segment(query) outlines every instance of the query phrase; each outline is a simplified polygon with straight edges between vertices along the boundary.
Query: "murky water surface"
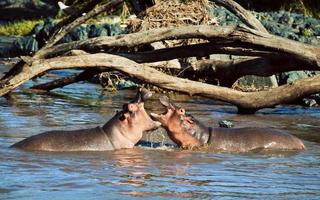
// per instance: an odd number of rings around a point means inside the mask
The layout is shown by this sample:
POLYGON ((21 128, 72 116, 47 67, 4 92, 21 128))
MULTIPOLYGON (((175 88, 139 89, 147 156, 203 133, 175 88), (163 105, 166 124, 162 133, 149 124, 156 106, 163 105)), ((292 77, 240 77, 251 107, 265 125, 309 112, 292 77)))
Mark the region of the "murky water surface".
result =
MULTIPOLYGON (((8 99, 0 98, 0 199, 125 199, 144 198, 157 199, 166 198, 187 199, 191 198, 212 199, 320 199, 320 108, 304 108, 296 106, 282 106, 272 109, 265 109, 254 115, 237 115, 235 107, 202 98, 192 98, 182 95, 171 96, 177 104, 186 107, 188 111, 205 123, 217 127, 217 121, 224 119, 231 120, 237 127, 256 126, 264 128, 273 127, 287 130, 304 140, 308 150, 296 153, 248 154, 234 154, 207 152, 183 151, 173 147, 161 147, 162 144, 171 143, 160 131, 146 135, 144 139, 161 145, 155 148, 141 146, 133 149, 105 152, 64 153, 28 152, 7 148, 12 144, 20 140, 43 131, 60 129, 69 130, 87 127, 93 127, 103 124, 114 115, 116 110, 120 110, 123 103, 128 102, 134 95, 134 91, 121 91, 117 93, 104 92, 100 87, 92 84, 75 84, 56 90, 53 95, 14 94, 8 99)), ((151 112, 162 112, 162 108, 159 104, 155 96, 153 100, 147 102, 146 109, 151 112)))

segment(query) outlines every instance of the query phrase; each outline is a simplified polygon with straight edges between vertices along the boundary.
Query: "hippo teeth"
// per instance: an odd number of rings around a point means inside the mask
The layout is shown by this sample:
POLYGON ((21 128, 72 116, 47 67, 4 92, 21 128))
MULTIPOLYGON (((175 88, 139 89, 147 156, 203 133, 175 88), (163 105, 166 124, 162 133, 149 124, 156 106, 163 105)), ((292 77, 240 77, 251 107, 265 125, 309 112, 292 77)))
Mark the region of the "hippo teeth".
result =
POLYGON ((151 113, 149 114, 153 117, 157 117, 156 118, 160 116, 161 115, 159 115, 155 113, 151 113))
POLYGON ((156 126, 158 127, 162 125, 161 122, 155 121, 156 126))

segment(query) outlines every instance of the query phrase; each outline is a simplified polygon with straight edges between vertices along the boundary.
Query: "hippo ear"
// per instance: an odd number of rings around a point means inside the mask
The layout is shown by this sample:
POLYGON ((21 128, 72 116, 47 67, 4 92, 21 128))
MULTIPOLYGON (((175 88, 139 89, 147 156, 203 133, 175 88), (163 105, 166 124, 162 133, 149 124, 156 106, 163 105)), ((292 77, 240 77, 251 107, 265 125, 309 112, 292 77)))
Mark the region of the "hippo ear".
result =
POLYGON ((140 103, 142 99, 141 94, 141 88, 139 88, 139 89, 134 100, 134 102, 140 103))
POLYGON ((159 99, 162 105, 163 105, 168 108, 170 108, 174 110, 177 108, 174 104, 170 99, 170 98, 164 95, 162 95, 159 99))
POLYGON ((151 97, 152 95, 151 91, 150 91, 145 88, 139 88, 139 89, 134 100, 133 101, 134 103, 138 103, 143 102, 147 99, 151 97))
POLYGON ((142 101, 144 101, 148 99, 152 96, 152 92, 148 90, 145 88, 140 88, 140 96, 142 101))

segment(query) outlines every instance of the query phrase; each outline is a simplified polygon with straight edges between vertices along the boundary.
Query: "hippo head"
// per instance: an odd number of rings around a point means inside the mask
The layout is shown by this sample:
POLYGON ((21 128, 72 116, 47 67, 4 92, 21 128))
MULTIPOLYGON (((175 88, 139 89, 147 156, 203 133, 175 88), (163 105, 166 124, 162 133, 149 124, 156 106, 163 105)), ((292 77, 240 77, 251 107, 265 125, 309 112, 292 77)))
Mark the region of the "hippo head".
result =
POLYGON ((152 96, 152 93, 148 90, 144 88, 140 88, 137 93, 134 99, 129 103, 123 105, 123 109, 117 113, 115 117, 104 125, 102 129, 106 132, 109 132, 112 136, 119 135, 113 138, 121 138, 120 140, 116 139, 112 142, 118 147, 124 148, 129 147, 137 143, 141 139, 143 132, 157 128, 162 125, 160 124, 162 123, 152 120, 145 110, 144 105, 144 101, 152 96))
POLYGON ((205 144, 208 142, 210 134, 208 128, 202 124, 192 116, 187 114, 186 113, 185 109, 177 106, 166 96, 161 96, 159 100, 160 100, 161 104, 165 107, 165 113, 159 114, 151 113, 152 118, 160 122, 166 129, 170 138, 179 146, 184 147, 193 147, 205 144))
POLYGON ((158 127, 162 124, 160 123, 152 120, 145 110, 144 105, 145 100, 149 99, 152 95, 152 93, 148 90, 144 88, 140 88, 136 95, 135 99, 129 103, 123 105, 123 109, 121 112, 119 119, 124 125, 129 127, 131 130, 135 130, 135 129, 139 130, 144 131, 150 130, 158 127))

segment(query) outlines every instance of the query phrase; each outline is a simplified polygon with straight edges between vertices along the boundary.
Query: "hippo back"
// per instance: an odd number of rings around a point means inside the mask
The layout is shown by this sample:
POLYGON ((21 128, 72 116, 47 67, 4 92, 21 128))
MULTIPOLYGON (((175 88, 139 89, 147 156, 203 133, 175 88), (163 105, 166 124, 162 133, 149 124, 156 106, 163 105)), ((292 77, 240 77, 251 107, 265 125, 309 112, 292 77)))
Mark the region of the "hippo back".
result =
POLYGON ((114 150, 113 146, 108 137, 100 127, 90 129, 86 129, 67 131, 51 131, 32 136, 21 141, 11 146, 11 147, 18 148, 26 150, 31 150, 54 151, 95 151, 110 150, 114 150))
POLYGON ((211 149, 223 151, 234 152, 245 152, 259 150, 299 150, 306 149, 302 141, 296 137, 285 132, 276 129, 268 128, 263 129, 261 128, 213 128, 211 134, 210 141, 208 141, 208 144, 211 149))

